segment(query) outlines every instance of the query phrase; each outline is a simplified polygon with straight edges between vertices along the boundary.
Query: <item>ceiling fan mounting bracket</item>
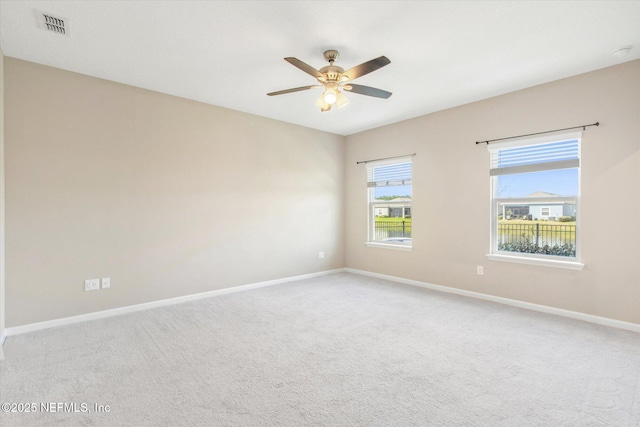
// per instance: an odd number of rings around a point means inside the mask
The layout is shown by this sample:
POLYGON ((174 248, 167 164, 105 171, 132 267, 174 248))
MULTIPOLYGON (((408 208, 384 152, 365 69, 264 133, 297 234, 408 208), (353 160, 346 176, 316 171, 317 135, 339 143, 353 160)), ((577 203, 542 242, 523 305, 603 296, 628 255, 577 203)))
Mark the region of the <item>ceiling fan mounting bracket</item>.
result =
POLYGON ((336 50, 326 50, 324 53, 324 57, 326 61, 330 62, 332 64, 339 56, 339 52, 336 50))

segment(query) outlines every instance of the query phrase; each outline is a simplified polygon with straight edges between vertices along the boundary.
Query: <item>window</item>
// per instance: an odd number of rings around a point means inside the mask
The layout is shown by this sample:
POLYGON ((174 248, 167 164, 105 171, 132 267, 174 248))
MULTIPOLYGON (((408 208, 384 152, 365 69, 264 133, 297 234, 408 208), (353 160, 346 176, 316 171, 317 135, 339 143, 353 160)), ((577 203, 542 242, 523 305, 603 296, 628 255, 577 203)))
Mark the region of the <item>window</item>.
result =
POLYGON ((580 269, 579 224, 580 150, 580 132, 542 137, 491 144, 489 148, 491 160, 490 176, 491 182, 491 259, 508 260, 580 269))
POLYGON ((412 194, 412 161, 411 157, 395 159, 367 163, 368 191, 368 245, 375 246, 384 246, 407 249, 412 247, 412 216, 411 212, 412 194))

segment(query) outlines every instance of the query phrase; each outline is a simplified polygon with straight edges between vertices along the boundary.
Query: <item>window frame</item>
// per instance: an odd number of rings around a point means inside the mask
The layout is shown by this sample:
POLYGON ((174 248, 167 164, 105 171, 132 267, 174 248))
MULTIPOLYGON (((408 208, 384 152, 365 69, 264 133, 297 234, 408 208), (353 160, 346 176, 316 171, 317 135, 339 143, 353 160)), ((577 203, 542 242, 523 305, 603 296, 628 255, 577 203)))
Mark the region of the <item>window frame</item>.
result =
POLYGON ((391 207, 403 207, 403 219, 404 217, 404 212, 408 206, 411 213, 411 226, 413 232, 413 156, 404 156, 402 157, 396 157, 388 159, 367 162, 366 166, 367 176, 367 238, 365 245, 371 247, 410 251, 413 249, 413 239, 409 238, 409 242, 405 243, 393 242, 393 243, 380 240, 375 240, 375 226, 376 210, 379 205, 385 205, 391 207), (408 201, 394 201, 375 202, 375 190, 376 186, 370 186, 370 170, 376 168, 394 165, 406 164, 411 163, 411 179, 401 185, 411 185, 411 199, 408 201))
POLYGON ((533 197, 501 198, 497 197, 497 186, 498 176, 517 174, 522 172, 490 174, 490 252, 486 255, 489 260, 512 262, 534 265, 539 265, 578 270, 583 268, 581 249, 581 205, 580 201, 581 187, 581 154, 582 132, 565 133, 517 139, 511 141, 491 144, 487 147, 491 157, 496 150, 530 146, 559 142, 577 140, 577 164, 566 168, 562 167, 537 169, 538 172, 572 168, 577 168, 577 195, 568 197, 533 197), (575 204, 575 214, 576 218, 575 231, 575 243, 576 253, 574 257, 506 251, 498 250, 499 237, 498 232, 499 225, 498 218, 501 212, 500 207, 505 204, 522 205, 536 205, 547 208, 560 202, 575 204))

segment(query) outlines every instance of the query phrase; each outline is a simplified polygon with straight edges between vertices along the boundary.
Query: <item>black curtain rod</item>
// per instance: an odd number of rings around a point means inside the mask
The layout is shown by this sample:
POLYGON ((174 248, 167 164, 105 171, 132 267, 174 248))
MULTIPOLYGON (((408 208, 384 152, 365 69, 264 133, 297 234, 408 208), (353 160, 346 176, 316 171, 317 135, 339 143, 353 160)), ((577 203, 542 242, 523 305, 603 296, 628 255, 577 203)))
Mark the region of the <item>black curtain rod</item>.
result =
POLYGON ((415 153, 411 153, 413 154, 408 154, 406 155, 389 157, 376 159, 361 161, 356 162, 356 164, 359 164, 372 162, 376 161, 392 159, 405 157, 414 156, 417 154, 415 153))
POLYGON ((518 138, 531 136, 562 131, 567 130, 583 128, 583 130, 586 130, 586 127, 593 126, 599 126, 599 122, 595 122, 597 123, 583 125, 560 129, 553 130, 534 133, 522 135, 508 137, 502 138, 483 141, 476 141, 476 145, 483 143, 489 144, 491 142, 499 141, 518 138))

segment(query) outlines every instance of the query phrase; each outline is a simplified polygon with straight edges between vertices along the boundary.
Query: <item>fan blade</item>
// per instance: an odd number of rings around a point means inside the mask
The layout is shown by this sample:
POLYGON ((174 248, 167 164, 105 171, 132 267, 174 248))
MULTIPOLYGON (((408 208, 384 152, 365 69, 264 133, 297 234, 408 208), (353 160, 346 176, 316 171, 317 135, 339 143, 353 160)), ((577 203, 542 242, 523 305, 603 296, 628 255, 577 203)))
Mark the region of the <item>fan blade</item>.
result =
POLYGON ((375 97, 387 99, 393 94, 387 91, 367 86, 355 84, 349 84, 344 87, 344 89, 354 93, 375 97))
POLYGON ((267 94, 268 96, 272 96, 285 94, 295 92, 311 89, 317 87, 312 85, 313 86, 306 86, 293 88, 274 92, 268 93, 267 94))
POLYGON ((296 58, 292 57, 286 57, 285 60, 298 68, 316 78, 319 78, 325 76, 321 72, 312 67, 296 58))
POLYGON ((391 62, 386 56, 381 56, 354 67, 341 74, 343 76, 347 76, 349 80, 353 80, 357 78, 372 72, 387 65, 391 62))

